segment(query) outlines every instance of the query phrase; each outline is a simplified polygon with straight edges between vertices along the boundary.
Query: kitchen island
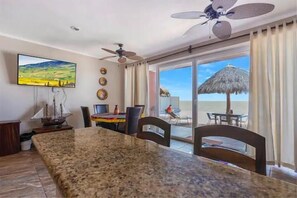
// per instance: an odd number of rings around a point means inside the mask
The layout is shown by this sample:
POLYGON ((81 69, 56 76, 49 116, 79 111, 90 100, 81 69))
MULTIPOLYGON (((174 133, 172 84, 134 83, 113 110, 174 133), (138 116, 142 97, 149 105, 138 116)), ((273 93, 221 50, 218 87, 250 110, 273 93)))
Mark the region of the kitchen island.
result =
POLYGON ((264 176, 238 168, 232 167, 203 158, 173 150, 145 140, 111 131, 100 127, 95 127, 50 133, 40 134, 33 136, 33 142, 44 161, 51 175, 54 179, 62 194, 67 197, 295 197, 297 194, 297 185, 292 184, 264 176))

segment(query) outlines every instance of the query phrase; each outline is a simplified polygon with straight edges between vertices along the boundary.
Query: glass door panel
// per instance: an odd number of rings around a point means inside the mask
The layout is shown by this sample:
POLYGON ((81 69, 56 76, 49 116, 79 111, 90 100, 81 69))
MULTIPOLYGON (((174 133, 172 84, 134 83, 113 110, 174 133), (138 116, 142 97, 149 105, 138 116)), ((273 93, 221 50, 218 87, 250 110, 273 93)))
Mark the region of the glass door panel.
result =
MULTIPOLYGON (((228 89, 232 86, 238 86, 244 89, 244 84, 248 86, 249 76, 250 58, 248 55, 235 58, 201 64, 198 64, 197 75, 198 90, 197 119, 198 126, 213 124, 224 124, 233 125, 241 127, 247 127, 248 101, 248 93, 244 91, 236 93, 231 93, 229 99, 224 88, 228 89), (247 76, 246 81, 242 82, 237 82, 233 84, 233 80, 229 79, 237 79, 234 81, 240 81, 243 77, 244 72, 247 76), (235 73, 234 70, 240 71, 235 73), (229 102, 230 106, 227 108, 229 102), (242 76, 236 76, 241 74, 242 76)), ((219 137, 214 139, 222 141, 224 146, 241 151, 245 151, 245 144, 219 137)))
POLYGON ((181 139, 189 141, 193 140, 192 139, 192 65, 190 64, 185 66, 179 67, 172 67, 165 69, 161 69, 159 74, 160 78, 160 93, 159 106, 160 118, 165 120, 172 124, 172 130, 171 134, 173 138, 181 139))

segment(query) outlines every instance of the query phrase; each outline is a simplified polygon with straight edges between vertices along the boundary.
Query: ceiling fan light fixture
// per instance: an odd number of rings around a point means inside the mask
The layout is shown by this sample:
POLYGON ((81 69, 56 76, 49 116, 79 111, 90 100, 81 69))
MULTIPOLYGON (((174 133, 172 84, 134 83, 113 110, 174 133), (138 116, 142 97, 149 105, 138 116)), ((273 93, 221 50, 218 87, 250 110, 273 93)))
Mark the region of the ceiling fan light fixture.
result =
POLYGON ((119 46, 119 49, 115 50, 115 51, 104 48, 101 49, 112 54, 114 54, 113 56, 109 56, 101 58, 100 60, 103 60, 111 58, 118 57, 118 62, 122 64, 126 62, 127 60, 127 58, 133 60, 143 60, 143 58, 139 56, 137 56, 135 52, 129 51, 125 51, 127 50, 121 49, 123 48, 123 44, 119 43, 114 43, 114 44, 119 46))
POLYGON ((222 26, 222 25, 221 21, 217 21, 216 24, 216 25, 218 28, 222 26))
POLYGON ((228 17, 230 17, 236 13, 234 12, 229 12, 225 15, 228 17))
MULTIPOLYGON (((236 4, 237 0, 210 0, 212 3, 205 8, 203 12, 198 11, 182 12, 170 15, 174 18, 185 19, 193 19, 193 16, 196 16, 197 18, 204 17, 207 21, 193 26, 186 31, 183 35, 187 35, 190 33, 195 33, 198 28, 205 24, 209 22, 214 22, 213 26, 212 31, 216 37, 223 40, 231 37, 232 29, 231 24, 227 21, 219 21, 223 15, 229 19, 242 19, 254 17, 269 13, 276 7, 272 4, 264 3, 253 3, 245 4, 234 7, 232 7, 236 4)), ((210 30, 210 25, 209 28, 210 30)))
POLYGON ((237 0, 212 0, 212 4, 211 4, 213 8, 213 9, 217 11, 220 8, 224 10, 225 11, 227 10, 236 4, 237 0))
POLYGON ((202 17, 205 17, 206 16, 204 12, 192 11, 188 11, 190 12, 184 12, 176 13, 171 15, 171 18, 182 19, 198 19, 202 17))
POLYGON ((220 6, 220 7, 217 8, 219 9, 215 10, 219 13, 223 13, 224 11, 223 7, 220 6))

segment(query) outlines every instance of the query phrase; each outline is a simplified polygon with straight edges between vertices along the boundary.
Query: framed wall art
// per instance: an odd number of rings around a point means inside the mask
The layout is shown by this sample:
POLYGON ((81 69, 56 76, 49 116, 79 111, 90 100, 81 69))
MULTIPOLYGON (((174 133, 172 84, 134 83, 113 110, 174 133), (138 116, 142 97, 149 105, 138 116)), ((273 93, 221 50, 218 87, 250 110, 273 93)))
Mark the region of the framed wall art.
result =
POLYGON ((107 74, 107 69, 103 67, 103 68, 100 69, 100 73, 104 75, 107 74))
POLYGON ((107 79, 104 77, 100 77, 99 80, 99 84, 103 86, 105 86, 107 83, 107 79))
POLYGON ((108 96, 108 92, 104 89, 99 89, 97 92, 97 96, 99 100, 106 100, 108 96))

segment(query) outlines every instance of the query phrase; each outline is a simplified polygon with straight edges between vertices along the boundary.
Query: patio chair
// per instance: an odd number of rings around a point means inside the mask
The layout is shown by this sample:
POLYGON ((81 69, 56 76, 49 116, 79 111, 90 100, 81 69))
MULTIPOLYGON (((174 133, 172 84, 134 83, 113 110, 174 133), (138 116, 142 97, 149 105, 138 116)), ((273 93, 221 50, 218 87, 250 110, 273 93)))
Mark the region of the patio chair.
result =
POLYGON ((239 127, 243 127, 243 125, 245 129, 246 128, 247 122, 247 115, 243 115, 240 117, 232 117, 232 116, 228 118, 227 114, 226 116, 220 116, 220 124, 223 124, 224 123, 228 125, 235 125, 239 127))
POLYGON ((228 123, 229 125, 231 121, 229 120, 227 115, 225 116, 220 116, 220 125, 224 124, 224 123, 228 125, 228 123))
POLYGON ((248 119, 248 115, 244 115, 240 118, 242 119, 239 119, 239 126, 243 128, 247 128, 248 119))
POLYGON ((211 121, 215 121, 215 116, 211 113, 207 113, 207 115, 208 119, 209 119, 207 124, 209 124, 207 125, 211 124, 211 121))
POLYGON ((188 117, 181 117, 173 112, 168 112, 165 108, 165 112, 169 115, 169 122, 171 122, 171 120, 175 120, 177 122, 175 123, 176 125, 180 123, 181 120, 187 120, 187 124, 190 124, 191 122, 191 117, 187 116, 188 117))

